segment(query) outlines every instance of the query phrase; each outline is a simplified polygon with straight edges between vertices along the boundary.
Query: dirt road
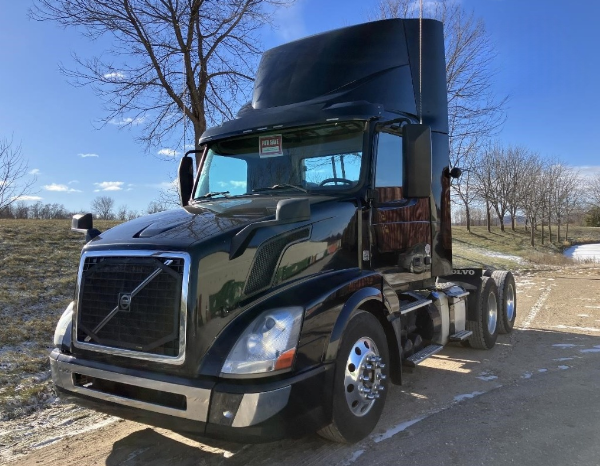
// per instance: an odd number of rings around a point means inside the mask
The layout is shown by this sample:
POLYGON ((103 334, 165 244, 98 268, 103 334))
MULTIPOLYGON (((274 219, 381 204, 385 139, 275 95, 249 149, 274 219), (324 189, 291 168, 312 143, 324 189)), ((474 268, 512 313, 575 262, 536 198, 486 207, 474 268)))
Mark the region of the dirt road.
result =
MULTIPOLYGON (((197 465, 285 465, 325 464, 329 465, 372 464, 599 464, 600 452, 600 350, 600 267, 588 267, 523 273, 517 277, 518 299, 517 325, 513 334, 500 336, 493 351, 478 351, 452 345, 405 376, 403 387, 391 387, 383 417, 371 436, 356 445, 339 445, 326 442, 315 435, 299 440, 289 440, 260 445, 248 445, 192 439, 163 430, 77 411, 81 419, 50 429, 32 424, 29 435, 15 437, 14 445, 5 446, 0 461, 23 465, 162 465, 166 464, 197 465), (104 421, 103 427, 64 438, 71 430, 92 425, 104 421)), ((0 426, 0 441, 3 432, 16 426, 0 426)), ((29 427, 21 422, 22 430, 29 427)))

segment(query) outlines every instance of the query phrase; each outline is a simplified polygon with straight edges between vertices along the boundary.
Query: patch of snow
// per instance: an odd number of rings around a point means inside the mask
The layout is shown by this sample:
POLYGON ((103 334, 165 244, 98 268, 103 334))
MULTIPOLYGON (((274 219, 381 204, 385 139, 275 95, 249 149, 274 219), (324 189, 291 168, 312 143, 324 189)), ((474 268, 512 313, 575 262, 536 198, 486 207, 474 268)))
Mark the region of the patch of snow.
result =
POLYGON ((362 450, 359 450, 355 451, 349 459, 343 463, 345 465, 343 466, 347 466, 355 462, 365 451, 365 450, 360 449, 362 450))
POLYGON ((600 262, 600 244, 587 244, 583 245, 573 246, 564 251, 565 256, 577 261, 583 261, 600 262))
POLYGON ((540 373, 544 373, 548 371, 549 370, 544 368, 542 369, 538 369, 539 374, 540 373))
POLYGON ((567 361, 575 359, 571 357, 565 357, 563 358, 557 358, 552 360, 556 362, 560 362, 567 361))
POLYGON ((581 317, 590 317, 590 315, 586 314, 579 314, 576 316, 581 317))
POLYGON ((584 345, 566 344, 555 344, 551 345, 554 347, 567 348, 572 348, 578 346, 582 346, 584 345))
POLYGON ((531 378, 533 374, 531 372, 527 372, 525 373, 520 377, 524 379, 529 379, 531 378))
POLYGON ((477 378, 484 381, 489 381, 497 379, 498 377, 494 375, 481 375, 483 376, 478 376, 477 378))
POLYGON ((548 287, 544 289, 543 288, 542 293, 536 302, 532 307, 528 315, 522 325, 522 328, 526 329, 530 327, 537 314, 540 310, 549 296, 551 289, 552 288, 548 287))
POLYGON ((557 369, 564 370, 570 369, 570 366, 565 365, 561 365, 557 367, 559 368, 557 369))
POLYGON ((463 394, 455 396, 454 399, 455 402, 460 402, 466 399, 471 399, 481 395, 485 393, 486 392, 475 391, 475 392, 468 394, 463 394))
POLYGON ((598 346, 594 346, 594 348, 588 349, 583 349, 579 351, 582 353, 600 353, 600 345, 596 345, 598 346))
POLYGON ((373 441, 376 443, 386 440, 399 433, 405 430, 411 426, 423 420, 429 416, 424 416, 408 421, 407 421, 392 427, 383 433, 373 437, 373 441))

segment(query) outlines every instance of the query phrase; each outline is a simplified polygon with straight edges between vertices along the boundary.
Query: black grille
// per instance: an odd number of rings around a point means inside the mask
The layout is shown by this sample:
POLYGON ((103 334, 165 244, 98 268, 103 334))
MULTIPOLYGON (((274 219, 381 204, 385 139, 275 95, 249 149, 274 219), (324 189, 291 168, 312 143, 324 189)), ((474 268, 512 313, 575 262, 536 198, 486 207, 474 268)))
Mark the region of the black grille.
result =
POLYGON ((181 292, 184 263, 182 258, 124 257, 89 257, 85 259, 80 287, 80 299, 78 309, 78 322, 77 341, 150 353, 158 355, 175 356, 179 354, 181 292))
POLYGON ((249 276, 245 290, 245 294, 249 294, 270 286, 279 258, 285 247, 292 243, 308 237, 311 230, 305 228, 292 233, 280 236, 260 246, 256 254, 255 260, 249 276))

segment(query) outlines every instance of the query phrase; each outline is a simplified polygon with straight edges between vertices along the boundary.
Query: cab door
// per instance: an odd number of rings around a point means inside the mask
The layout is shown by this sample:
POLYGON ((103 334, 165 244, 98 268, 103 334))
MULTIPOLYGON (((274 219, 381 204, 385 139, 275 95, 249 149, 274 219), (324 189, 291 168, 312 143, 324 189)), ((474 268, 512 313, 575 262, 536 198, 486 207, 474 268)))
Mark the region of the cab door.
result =
POLYGON ((374 181, 374 189, 375 193, 371 208, 371 251, 373 268, 382 273, 390 284, 401 288, 409 282, 431 278, 431 229, 429 199, 407 199, 403 197, 402 180, 402 138, 397 133, 380 131, 376 136, 376 155, 374 181))

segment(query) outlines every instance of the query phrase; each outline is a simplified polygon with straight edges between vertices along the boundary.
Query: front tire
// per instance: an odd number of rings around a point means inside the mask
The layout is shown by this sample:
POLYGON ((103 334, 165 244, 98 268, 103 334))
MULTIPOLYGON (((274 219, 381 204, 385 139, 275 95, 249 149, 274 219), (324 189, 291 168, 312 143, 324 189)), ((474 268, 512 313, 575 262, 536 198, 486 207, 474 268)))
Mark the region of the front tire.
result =
POLYGON ((332 423, 317 433, 328 440, 340 443, 354 443, 360 441, 372 432, 380 418, 386 398, 389 355, 386 337, 382 327, 377 318, 368 312, 359 310, 351 319, 344 332, 336 360, 333 391, 332 423))
POLYGON ((504 334, 510 333, 513 329, 517 311, 517 301, 515 281, 511 271, 493 271, 492 276, 496 283, 498 288, 498 301, 499 305, 498 320, 498 329, 499 333, 504 334))
POLYGON ((470 303, 470 306, 475 305, 476 309, 477 320, 473 321, 469 320, 466 323, 466 329, 471 330, 473 334, 468 341, 470 347, 480 349, 491 349, 495 344, 498 333, 498 289, 493 278, 484 276, 481 280, 481 286, 478 293, 474 296, 470 296, 469 299, 476 299, 475 303, 470 303))

